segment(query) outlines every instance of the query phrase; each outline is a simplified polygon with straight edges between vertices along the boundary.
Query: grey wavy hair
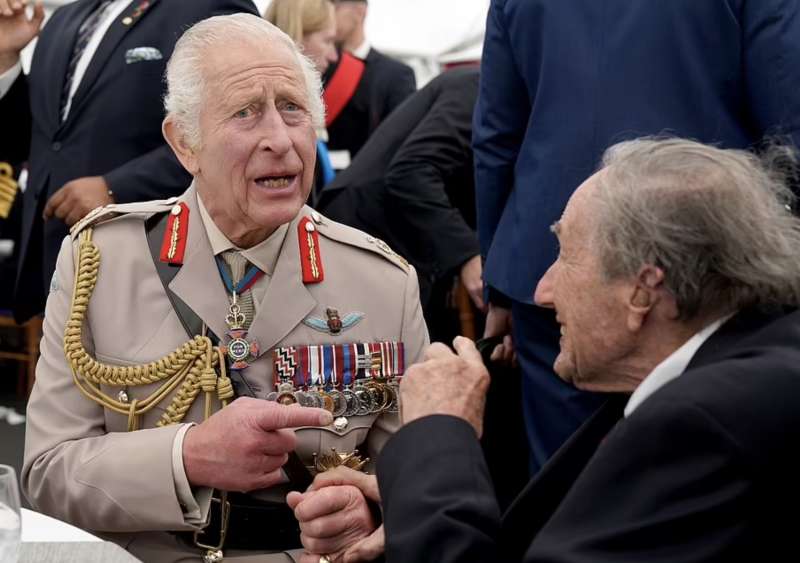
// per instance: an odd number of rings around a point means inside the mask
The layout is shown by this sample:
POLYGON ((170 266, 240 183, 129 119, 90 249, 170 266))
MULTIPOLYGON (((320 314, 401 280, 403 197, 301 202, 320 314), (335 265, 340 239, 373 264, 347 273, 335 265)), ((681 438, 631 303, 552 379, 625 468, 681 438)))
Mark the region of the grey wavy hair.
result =
POLYGON ((304 77, 312 123, 316 129, 324 125, 324 109, 321 79, 313 63, 301 53, 295 43, 283 31, 260 17, 251 14, 239 13, 230 15, 212 17, 201 21, 187 30, 178 41, 166 69, 167 93, 164 100, 167 116, 173 119, 185 136, 190 146, 198 146, 200 142, 200 111, 205 100, 204 55, 207 49, 214 47, 222 48, 244 38, 250 41, 279 42, 290 48, 304 77))
POLYGON ((785 146, 772 146, 760 156, 740 150, 725 150, 683 139, 644 138, 617 144, 606 151, 602 163, 605 172, 598 178, 596 243, 606 279, 637 275, 643 265, 655 265, 665 272, 665 287, 675 296, 680 317, 685 320, 706 313, 729 312, 749 306, 800 305, 800 220, 790 212, 794 197, 787 185, 787 173, 797 162, 792 150, 785 146))

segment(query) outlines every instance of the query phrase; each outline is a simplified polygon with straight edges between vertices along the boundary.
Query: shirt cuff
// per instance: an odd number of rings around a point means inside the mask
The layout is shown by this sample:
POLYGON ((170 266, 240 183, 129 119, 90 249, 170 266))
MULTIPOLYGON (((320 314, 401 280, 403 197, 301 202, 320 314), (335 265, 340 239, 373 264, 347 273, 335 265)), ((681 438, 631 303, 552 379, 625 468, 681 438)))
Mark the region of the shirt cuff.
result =
POLYGON ((212 489, 207 487, 200 487, 193 491, 185 472, 182 453, 185 434, 194 424, 184 424, 177 433, 173 442, 172 457, 173 477, 176 494, 184 515, 187 524, 200 526, 205 524, 208 516, 212 493, 212 489))
POLYGON ((0 75, 0 99, 2 99, 8 92, 22 71, 22 66, 20 61, 12 67, 0 75))

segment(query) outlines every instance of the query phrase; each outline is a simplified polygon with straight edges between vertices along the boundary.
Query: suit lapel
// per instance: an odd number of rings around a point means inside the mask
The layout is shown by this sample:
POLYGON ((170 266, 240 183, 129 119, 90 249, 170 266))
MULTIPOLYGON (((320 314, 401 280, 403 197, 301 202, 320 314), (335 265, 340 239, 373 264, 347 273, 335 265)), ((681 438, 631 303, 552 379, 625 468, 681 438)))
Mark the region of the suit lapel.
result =
POLYGON ((217 336, 223 339, 228 329, 224 319, 228 313, 228 297, 219 275, 209 242, 198 207, 195 189, 191 187, 182 199, 187 204, 189 211, 189 226, 186 255, 183 266, 169 285, 170 289, 194 311, 217 336))
MULTIPOLYGON (((90 0, 82 2, 77 2, 74 6, 74 12, 66 17, 66 21, 60 29, 55 29, 53 37, 49 41, 53 51, 52 66, 48 73, 51 86, 48 92, 46 112, 48 120, 53 124, 55 130, 61 126, 61 118, 60 109, 62 94, 68 68, 80 26, 97 5, 99 0, 90 0)), ((61 8, 67 10, 72 7, 61 8)))
POLYGON ((302 282, 302 277, 297 230, 298 223, 305 213, 304 207, 295 219, 291 222, 265 295, 249 330, 249 335, 257 341, 262 354, 272 348, 299 324, 316 306, 317 302, 302 282))
POLYGON ((595 414, 586 421, 555 454, 528 484, 508 509, 503 517, 502 531, 503 539, 500 543, 508 548, 506 555, 520 561, 535 536, 551 517, 608 434, 622 418, 623 410, 629 395, 612 395, 595 414))
POLYGON ((127 8, 115 20, 108 29, 98 47, 75 94, 70 112, 67 121, 71 120, 73 116, 77 115, 87 96, 97 80, 101 72, 108 62, 118 45, 127 34, 131 30, 139 23, 144 16, 151 11, 158 0, 133 0, 127 8))

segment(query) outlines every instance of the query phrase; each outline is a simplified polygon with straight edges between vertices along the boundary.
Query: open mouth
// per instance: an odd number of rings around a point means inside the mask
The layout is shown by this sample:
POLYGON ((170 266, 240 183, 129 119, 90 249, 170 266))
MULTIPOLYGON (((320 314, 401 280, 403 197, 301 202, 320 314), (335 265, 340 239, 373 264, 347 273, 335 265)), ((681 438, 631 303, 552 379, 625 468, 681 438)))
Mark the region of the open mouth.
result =
POLYGON ((255 183, 261 187, 269 189, 280 189, 289 187, 296 177, 295 175, 290 175, 286 176, 268 176, 256 178, 255 183))

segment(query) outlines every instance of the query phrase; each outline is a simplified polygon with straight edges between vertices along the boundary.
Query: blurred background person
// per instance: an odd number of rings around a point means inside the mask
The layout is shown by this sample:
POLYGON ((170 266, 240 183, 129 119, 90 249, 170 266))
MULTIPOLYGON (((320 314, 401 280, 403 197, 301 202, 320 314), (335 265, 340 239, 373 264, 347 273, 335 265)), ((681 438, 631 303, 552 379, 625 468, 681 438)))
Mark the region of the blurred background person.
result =
POLYGON ((384 119, 410 95, 416 91, 416 79, 413 71, 408 65, 385 55, 373 47, 366 36, 365 27, 368 6, 366 0, 336 0, 336 37, 341 53, 340 61, 329 68, 324 77, 326 103, 329 109, 326 121, 329 138, 328 146, 332 153, 332 160, 336 169, 344 169, 384 119))
POLYGON ((452 305, 454 281, 463 283, 477 307, 483 309, 480 255, 475 226, 473 163, 471 146, 472 118, 478 87, 478 68, 474 67, 445 72, 409 98, 378 127, 350 166, 321 191, 317 208, 328 217, 365 231, 385 241, 417 269, 424 312, 432 340, 449 341, 461 332, 457 310, 452 305))
POLYGON ((135 0, 79 0, 59 8, 41 31, 28 76, 21 71, 20 51, 38 35, 45 17, 41 2, 27 15, 25 1, 0 0, 0 116, 11 116, 14 129, 3 131, 23 147, 31 146, 28 155, 30 175, 24 196, 22 226, 14 303, 16 320, 22 321, 42 311, 60 245, 69 227, 97 206, 173 196, 183 192, 191 179, 178 163, 161 136, 163 84, 161 79, 166 63, 181 32, 195 22, 213 15, 243 11, 256 13, 251 0, 210 0, 146 2, 135 0))
POLYGON ((333 3, 329 0, 273 0, 268 7, 264 15, 265 19, 275 25, 292 38, 306 56, 311 59, 320 73, 324 73, 330 65, 336 62, 339 57, 335 46, 336 34, 336 21, 333 3))
POLYGON ((534 473, 599 404, 598 398, 577 390, 560 380, 552 370, 562 336, 553 311, 533 305, 534 288, 559 252, 549 227, 559 218, 572 192, 590 175, 606 147, 626 139, 665 132, 729 148, 746 148, 758 143, 765 134, 782 132, 800 141, 800 2, 779 0, 752 2, 722 0, 665 2, 526 0, 492 0, 488 14, 479 94, 474 123, 474 140, 478 226, 489 304, 485 336, 506 335, 505 343, 496 350, 495 357, 510 357, 515 350, 523 371, 523 398, 532 455, 531 466, 534 473))
MULTIPOLYGON (((336 24, 334 6, 331 0, 273 0, 264 13, 264 18, 275 25, 289 36, 306 56, 314 63, 316 70, 322 74, 330 65, 338 60, 338 54, 335 46, 336 24)), ((313 186, 309 198, 309 204, 313 205, 318 191, 335 177, 335 173, 330 158, 327 144, 328 134, 324 127, 317 126, 316 130, 317 138, 317 154, 313 186)))
MULTIPOLYGON (((13 297, 21 229, 22 209, 22 194, 17 180, 23 168, 29 144, 29 137, 21 138, 13 133, 26 129, 18 122, 25 117, 19 114, 2 115, 7 126, 9 134, 0 134, 0 310, 6 313, 13 307, 13 297)), ((25 94, 19 89, 13 94, 19 97, 25 94)), ((12 104, 25 103, 25 100, 14 100, 12 104)), ((5 95, 0 84, 0 99, 5 95)))

